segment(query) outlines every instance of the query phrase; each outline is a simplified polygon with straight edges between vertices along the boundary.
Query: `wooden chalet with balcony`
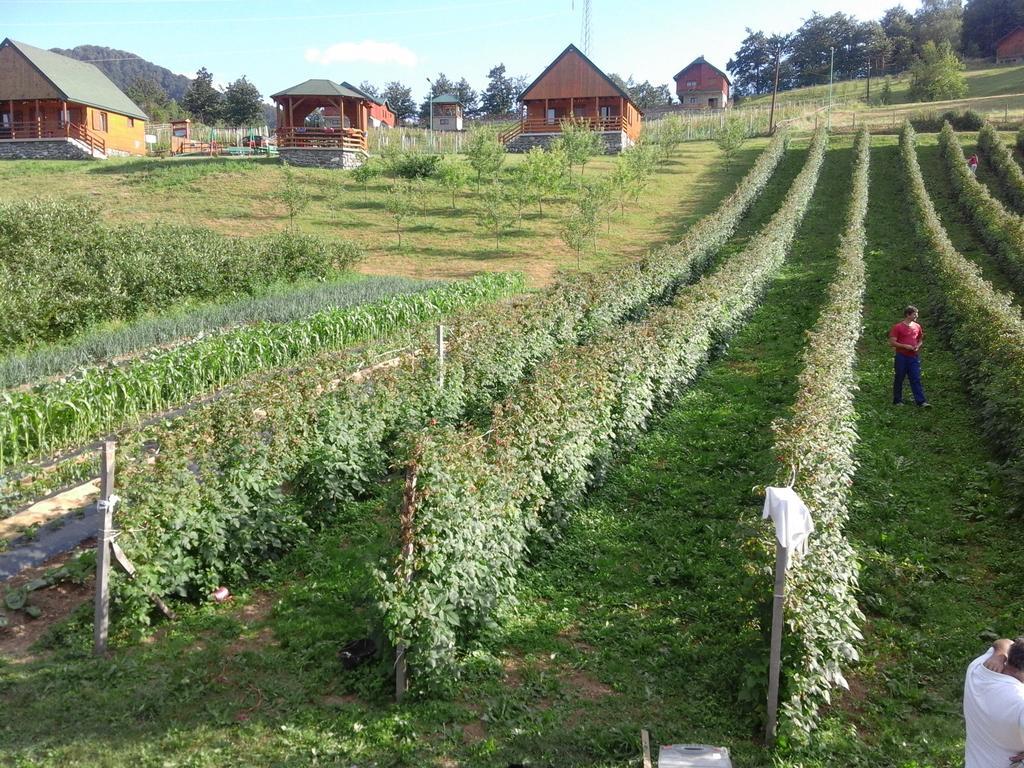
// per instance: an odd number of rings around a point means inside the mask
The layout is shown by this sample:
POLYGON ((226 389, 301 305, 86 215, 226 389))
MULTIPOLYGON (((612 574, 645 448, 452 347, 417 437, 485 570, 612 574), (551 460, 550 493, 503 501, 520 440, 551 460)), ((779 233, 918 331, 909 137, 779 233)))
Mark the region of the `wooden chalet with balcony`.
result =
POLYGON ((518 98, 522 105, 518 123, 500 137, 509 152, 524 152, 535 146, 546 146, 560 134, 563 121, 583 122, 603 137, 607 153, 615 154, 633 145, 639 137, 642 126, 642 112, 625 92, 574 45, 569 45, 518 98))
POLYGON ((311 79, 271 96, 277 106, 277 121, 276 136, 279 155, 287 164, 322 167, 352 168, 361 165, 367 156, 367 133, 374 100, 361 91, 329 80, 311 79))
POLYGON ((146 154, 145 133, 146 115, 94 65, 8 39, 4 39, 0 45, 0 158, 84 159, 146 154))
POLYGON ((731 83, 728 77, 723 71, 712 65, 700 56, 675 75, 676 92, 684 109, 722 109, 729 106, 730 90, 731 83))

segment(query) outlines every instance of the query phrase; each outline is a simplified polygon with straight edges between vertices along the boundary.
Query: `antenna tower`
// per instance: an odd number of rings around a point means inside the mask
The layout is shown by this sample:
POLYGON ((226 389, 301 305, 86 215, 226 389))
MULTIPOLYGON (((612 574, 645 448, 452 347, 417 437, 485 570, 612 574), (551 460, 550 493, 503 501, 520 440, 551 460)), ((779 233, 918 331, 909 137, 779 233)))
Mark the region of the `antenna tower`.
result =
POLYGON ((581 36, 582 49, 585 55, 591 56, 591 23, 592 17, 591 0, 583 0, 582 5, 581 36))

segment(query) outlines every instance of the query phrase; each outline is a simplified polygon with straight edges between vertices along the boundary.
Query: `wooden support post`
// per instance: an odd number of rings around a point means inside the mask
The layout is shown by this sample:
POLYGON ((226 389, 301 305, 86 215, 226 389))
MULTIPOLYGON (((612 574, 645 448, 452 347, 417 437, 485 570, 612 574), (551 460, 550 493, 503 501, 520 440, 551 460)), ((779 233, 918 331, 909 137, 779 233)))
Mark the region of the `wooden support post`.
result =
POLYGON ((652 757, 651 753, 649 732, 645 729, 641 729, 641 734, 643 758, 643 768, 652 768, 652 757))
MULTIPOLYGON (((416 497, 417 471, 413 465, 407 472, 406 480, 400 517, 400 532, 402 545, 400 569, 404 572, 404 578, 407 583, 411 583, 413 572, 414 538, 413 524, 415 511, 416 497)), ((408 688, 408 673, 406 656, 407 650, 405 644, 400 644, 396 650, 395 668, 396 672, 396 685, 395 694, 396 702, 400 702, 408 688)))
POLYGON ((785 594, 786 571, 788 567, 789 551, 776 541, 776 564, 770 649, 769 685, 767 703, 766 734, 765 739, 768 745, 774 744, 777 727, 777 715, 781 665, 781 652, 785 594))
POLYGON ((437 326, 436 340, 438 367, 438 387, 443 389, 445 381, 445 349, 444 326, 442 323, 437 326))
POLYGON ((94 622, 94 655, 106 654, 109 622, 109 584, 112 550, 113 506, 110 499, 114 495, 115 457, 116 442, 106 441, 102 451, 100 502, 98 506, 100 521, 97 545, 97 565, 94 622))

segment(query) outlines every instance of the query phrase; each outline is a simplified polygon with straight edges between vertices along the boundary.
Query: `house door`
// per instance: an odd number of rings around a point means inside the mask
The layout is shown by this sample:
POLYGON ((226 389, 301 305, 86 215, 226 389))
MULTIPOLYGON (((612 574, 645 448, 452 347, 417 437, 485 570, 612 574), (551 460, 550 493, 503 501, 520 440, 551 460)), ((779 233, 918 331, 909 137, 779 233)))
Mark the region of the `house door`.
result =
POLYGON ((555 118, 556 110, 553 108, 548 108, 546 111, 546 124, 552 125, 556 122, 555 118))
POLYGON ((710 108, 717 108, 718 104, 717 102, 717 98, 710 98, 708 102, 709 109, 710 108))

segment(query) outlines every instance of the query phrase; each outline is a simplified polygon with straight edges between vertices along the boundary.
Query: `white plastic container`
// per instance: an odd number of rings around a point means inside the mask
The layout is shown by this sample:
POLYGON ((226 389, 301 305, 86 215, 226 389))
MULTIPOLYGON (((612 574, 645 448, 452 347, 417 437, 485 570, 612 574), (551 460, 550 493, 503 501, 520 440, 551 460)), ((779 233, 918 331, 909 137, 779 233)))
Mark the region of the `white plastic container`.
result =
POLYGON ((664 745, 660 746, 658 762, 658 768, 733 768, 727 748, 704 745, 684 744, 682 745, 664 745))

